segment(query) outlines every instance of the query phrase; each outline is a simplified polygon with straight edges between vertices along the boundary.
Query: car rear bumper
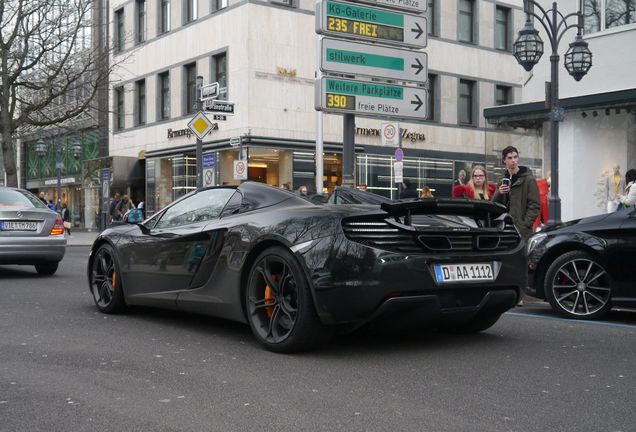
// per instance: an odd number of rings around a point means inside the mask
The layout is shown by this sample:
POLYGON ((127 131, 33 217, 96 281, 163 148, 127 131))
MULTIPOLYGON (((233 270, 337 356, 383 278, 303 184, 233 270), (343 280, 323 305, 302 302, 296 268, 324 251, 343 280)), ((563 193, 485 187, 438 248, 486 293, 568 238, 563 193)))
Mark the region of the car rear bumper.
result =
POLYGON ((527 287, 526 256, 523 243, 513 250, 495 253, 443 254, 439 255, 392 253, 350 242, 345 249, 349 252, 334 262, 321 262, 321 256, 329 256, 317 245, 303 257, 308 265, 315 305, 321 320, 326 324, 349 324, 355 327, 371 321, 388 319, 417 323, 443 324, 447 321, 455 322, 471 318, 479 314, 500 314, 515 306, 522 290, 527 287), (434 265, 453 263, 479 263, 490 262, 496 270, 494 280, 490 281, 439 284, 435 278, 434 265))
POLYGON ((67 242, 65 236, 53 236, 49 237, 17 238, 3 237, 0 241, 0 264, 32 264, 46 262, 58 262, 62 260, 64 256, 67 242))

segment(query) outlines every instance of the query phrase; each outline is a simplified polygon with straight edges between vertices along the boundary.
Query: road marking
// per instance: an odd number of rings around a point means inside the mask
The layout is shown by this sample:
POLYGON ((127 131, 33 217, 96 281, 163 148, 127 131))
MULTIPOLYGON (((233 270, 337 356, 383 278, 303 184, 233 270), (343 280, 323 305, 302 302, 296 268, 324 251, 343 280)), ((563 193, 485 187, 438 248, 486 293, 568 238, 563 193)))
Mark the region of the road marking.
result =
POLYGON ((548 316, 537 314, 514 312, 505 312, 505 315, 525 317, 530 317, 551 320, 562 321, 571 323, 576 323, 614 327, 631 329, 635 329, 636 325, 623 324, 615 323, 604 321, 595 321, 579 320, 564 318, 548 316))

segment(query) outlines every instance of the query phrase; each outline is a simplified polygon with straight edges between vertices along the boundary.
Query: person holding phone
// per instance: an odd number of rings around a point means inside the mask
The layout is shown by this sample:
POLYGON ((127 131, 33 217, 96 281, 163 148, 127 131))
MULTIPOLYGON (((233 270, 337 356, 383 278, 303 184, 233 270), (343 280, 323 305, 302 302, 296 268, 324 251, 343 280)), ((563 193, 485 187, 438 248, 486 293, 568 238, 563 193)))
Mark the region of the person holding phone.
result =
POLYGON ((532 227, 540 212, 540 198, 536 180, 529 168, 519 165, 519 152, 514 146, 508 146, 502 152, 502 162, 506 167, 506 171, 499 186, 494 195, 493 201, 501 203, 505 205, 522 237, 526 240, 532 235, 532 227))

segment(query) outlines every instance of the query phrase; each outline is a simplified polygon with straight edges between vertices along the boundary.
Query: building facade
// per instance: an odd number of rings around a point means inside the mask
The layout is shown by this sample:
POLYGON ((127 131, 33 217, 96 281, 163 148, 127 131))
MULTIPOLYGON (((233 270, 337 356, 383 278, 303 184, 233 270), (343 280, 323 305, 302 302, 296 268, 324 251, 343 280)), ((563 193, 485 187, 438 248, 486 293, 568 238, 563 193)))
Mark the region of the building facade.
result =
MULTIPOLYGON (((220 82, 221 98, 235 103, 235 115, 214 118, 213 131, 205 137, 203 147, 213 164, 215 184, 233 183, 233 161, 239 157, 239 149, 230 144, 239 141, 248 158, 249 178, 275 185, 290 183, 294 189, 304 184, 314 188, 315 168, 316 113, 314 107, 314 82, 316 66, 315 2, 308 0, 261 1, 257 0, 119 0, 110 2, 112 33, 117 51, 113 59, 121 65, 111 79, 113 89, 110 96, 110 155, 145 158, 146 195, 132 200, 145 199, 149 214, 196 187, 195 138, 186 127, 196 111, 196 76, 202 76, 204 84, 220 82)), ((541 136, 533 129, 492 127, 483 120, 482 108, 519 102, 524 75, 511 55, 513 31, 523 24, 522 0, 428 0, 428 6, 428 116, 417 122, 401 122, 405 158, 404 175, 419 186, 429 185, 437 195, 448 196, 458 171, 492 159, 496 149, 512 144, 524 149, 527 165, 542 170, 541 136)), ((392 168, 393 148, 382 147, 379 132, 382 120, 356 117, 356 183, 366 183, 371 191, 394 197, 398 196, 392 168)), ((342 180, 342 116, 324 114, 324 187, 329 191, 342 180)))
MULTIPOLYGON (((573 28, 562 40, 560 47, 561 60, 559 72, 560 104, 565 110, 565 118, 559 128, 559 193, 562 203, 562 219, 566 221, 607 212, 607 193, 614 188, 613 167, 619 164, 622 177, 628 169, 636 169, 636 76, 633 71, 636 66, 636 57, 633 53, 636 42, 636 1, 632 0, 584 0, 585 31, 583 36, 593 56, 593 64, 587 75, 577 82, 567 72, 563 66, 563 55, 577 32, 573 28)), ((512 106, 487 109, 485 115, 488 121, 500 128, 519 126, 533 127, 545 137, 545 173, 550 172, 549 114, 545 100, 545 83, 550 80, 550 47, 544 32, 539 23, 534 23, 546 45, 544 54, 539 63, 525 76, 521 102, 512 106)), ((579 1, 558 3, 559 10, 565 15, 576 12, 579 1)), ((545 8, 551 7, 551 2, 540 0, 540 4, 545 8)))

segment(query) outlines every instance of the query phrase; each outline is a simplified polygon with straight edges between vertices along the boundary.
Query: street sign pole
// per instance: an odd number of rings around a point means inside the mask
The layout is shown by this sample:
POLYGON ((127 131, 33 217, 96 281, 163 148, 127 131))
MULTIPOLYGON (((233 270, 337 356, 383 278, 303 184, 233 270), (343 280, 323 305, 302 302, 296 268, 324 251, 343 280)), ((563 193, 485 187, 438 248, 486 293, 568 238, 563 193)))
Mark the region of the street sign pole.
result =
POLYGON ((343 179, 342 186, 351 188, 355 187, 355 173, 354 152, 355 144, 354 140, 355 134, 355 114, 344 114, 343 119, 343 179))
MULTIPOLYGON (((203 166, 202 162, 203 158, 202 153, 202 139, 197 135, 196 148, 196 186, 197 190, 201 190, 203 187, 203 166)), ((203 76, 197 76, 196 81, 196 108, 199 113, 202 109, 201 89, 203 82, 203 76)))

